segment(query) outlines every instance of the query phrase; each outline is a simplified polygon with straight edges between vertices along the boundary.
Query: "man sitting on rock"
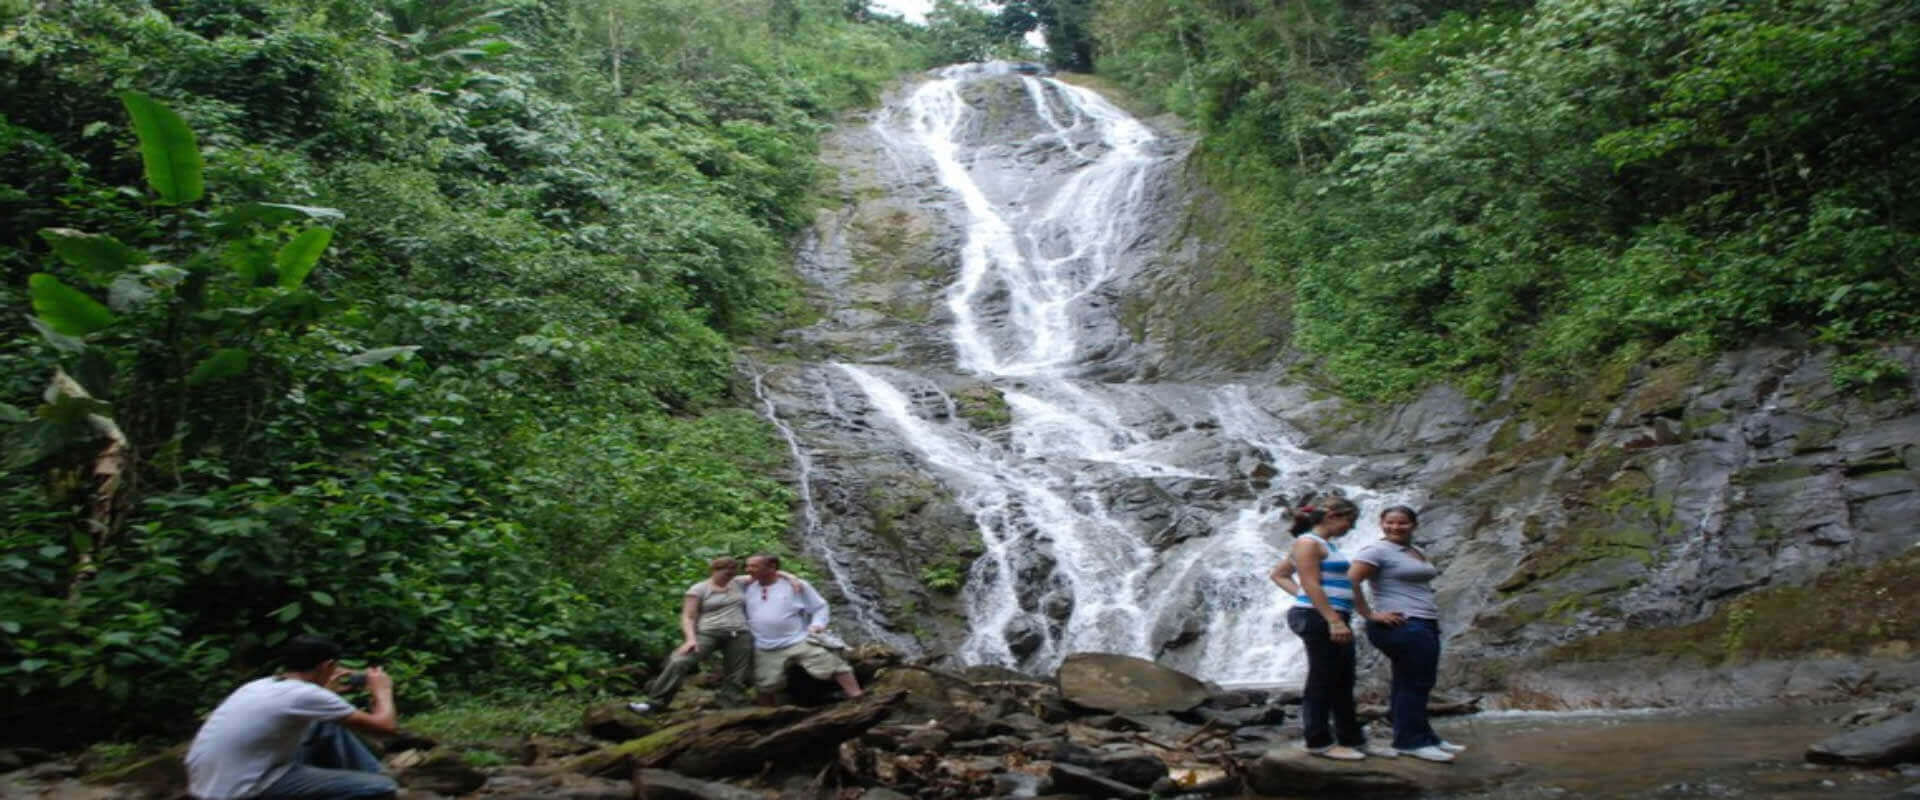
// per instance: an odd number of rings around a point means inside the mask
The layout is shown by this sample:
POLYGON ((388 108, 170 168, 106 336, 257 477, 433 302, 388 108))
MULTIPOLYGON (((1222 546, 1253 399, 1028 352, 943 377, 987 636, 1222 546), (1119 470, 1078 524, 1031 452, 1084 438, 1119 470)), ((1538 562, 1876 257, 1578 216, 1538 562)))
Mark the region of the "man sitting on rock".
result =
POLYGON ((226 800, 242 798, 302 800, 394 797, 398 787, 393 779, 381 774, 381 763, 345 727, 368 732, 393 733, 398 721, 393 701, 392 680, 379 666, 366 669, 364 683, 372 698, 372 711, 361 711, 336 694, 332 687, 346 685, 353 674, 339 665, 340 647, 324 637, 304 635, 290 639, 281 652, 284 674, 254 680, 236 689, 211 713, 194 739, 186 757, 190 795, 203 800, 226 800))
POLYGON ((829 619, 828 605, 807 583, 779 580, 779 560, 774 556, 762 554, 748 557, 747 568, 750 580, 746 588, 745 605, 748 626, 754 640, 755 653, 753 673, 758 703, 763 706, 773 706, 776 692, 785 687, 785 671, 788 663, 797 663, 816 679, 836 681, 847 698, 859 697, 862 691, 848 664, 831 651, 809 640, 810 635, 823 634, 829 619))

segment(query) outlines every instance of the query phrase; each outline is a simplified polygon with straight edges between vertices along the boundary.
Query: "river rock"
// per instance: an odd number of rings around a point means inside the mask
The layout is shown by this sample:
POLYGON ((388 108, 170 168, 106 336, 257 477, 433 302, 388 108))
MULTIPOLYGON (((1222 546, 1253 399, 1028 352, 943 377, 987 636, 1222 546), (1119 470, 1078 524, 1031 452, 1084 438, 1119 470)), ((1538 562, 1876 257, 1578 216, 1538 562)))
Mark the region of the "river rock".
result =
POLYGON ((671 771, 655 769, 640 769, 635 772, 632 783, 631 796, 637 800, 762 800, 763 794, 727 784, 691 778, 671 771))
POLYGON ((909 718, 922 718, 941 714, 958 705, 969 705, 979 700, 971 684, 964 678, 924 667, 916 666, 894 666, 882 670, 868 690, 875 693, 903 692, 901 713, 909 718))
MULTIPOLYGON (((598 778, 567 773, 540 776, 509 773, 493 776, 479 794, 487 800, 634 800, 634 789, 630 781, 598 778)), ((403 792, 399 800, 428 800, 410 791, 403 792)))
POLYGON ((1062 693, 1069 702, 1082 707, 1111 712, 1148 712, 1187 711, 1205 701, 1209 693, 1206 686, 1194 677, 1141 658, 1109 653, 1074 653, 1065 659, 1058 670, 1057 679, 1062 693))
MULTIPOLYGON (((398 770, 394 776, 399 784, 408 789, 455 796, 475 791, 488 782, 488 776, 467 763, 459 753, 447 747, 427 752, 417 762, 398 770)), ((407 751, 414 754, 422 751, 407 751)))
POLYGON ((1048 769, 1054 790, 1104 798, 1121 798, 1125 800, 1146 800, 1150 795, 1148 791, 1103 776, 1088 768, 1057 762, 1048 769))
POLYGON ((1807 750, 1806 759, 1811 762, 1860 766, 1885 766, 1920 760, 1920 711, 1908 713, 1882 723, 1836 735, 1813 745, 1807 750))
POLYGON ((1141 749, 1123 749, 1099 753, 1090 763, 1079 764, 1104 777, 1140 788, 1148 788, 1168 774, 1168 766, 1159 758, 1141 749))
POLYGON ((1269 750, 1247 767, 1246 780, 1248 788, 1256 794, 1289 796, 1325 794, 1339 796, 1371 794, 1408 794, 1464 788, 1448 774, 1451 766, 1426 763, 1409 758, 1389 759, 1371 758, 1361 761, 1345 762, 1319 757, 1297 748, 1282 747, 1269 750))

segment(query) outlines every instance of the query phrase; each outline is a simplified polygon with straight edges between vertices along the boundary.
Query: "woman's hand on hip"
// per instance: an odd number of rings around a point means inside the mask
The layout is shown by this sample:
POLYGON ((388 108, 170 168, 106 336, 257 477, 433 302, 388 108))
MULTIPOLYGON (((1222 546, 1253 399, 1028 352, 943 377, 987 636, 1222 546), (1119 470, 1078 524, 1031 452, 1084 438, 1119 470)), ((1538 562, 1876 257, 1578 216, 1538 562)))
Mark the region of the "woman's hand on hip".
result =
POLYGON ((1379 612, 1369 615, 1367 618, 1370 622, 1380 624, 1387 627, 1396 627, 1405 623, 1406 617, 1403 613, 1397 612, 1379 612))

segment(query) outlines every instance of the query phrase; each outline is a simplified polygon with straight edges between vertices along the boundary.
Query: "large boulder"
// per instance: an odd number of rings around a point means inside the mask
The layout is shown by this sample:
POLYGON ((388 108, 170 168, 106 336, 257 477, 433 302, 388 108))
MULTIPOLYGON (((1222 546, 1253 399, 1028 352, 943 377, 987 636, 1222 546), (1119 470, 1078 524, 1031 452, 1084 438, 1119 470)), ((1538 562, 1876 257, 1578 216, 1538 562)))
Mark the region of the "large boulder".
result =
POLYGON ((1074 653, 1065 658, 1057 673, 1057 682, 1066 700, 1081 707, 1112 712, 1183 712, 1200 705, 1210 694, 1205 684, 1192 676, 1137 657, 1104 653, 1074 653))
POLYGON ((1871 726, 1833 736, 1809 747, 1805 755, 1810 762, 1861 766, 1884 766, 1920 760, 1920 711, 1914 711, 1871 726))
POLYGON ((1440 793, 1467 791, 1480 787, 1503 776, 1503 772, 1488 765, 1436 764, 1409 758, 1388 759, 1372 758, 1354 762, 1337 761, 1312 755, 1297 747, 1282 747, 1269 750, 1244 768, 1247 788, 1255 794, 1293 797, 1322 795, 1341 796, 1440 793))

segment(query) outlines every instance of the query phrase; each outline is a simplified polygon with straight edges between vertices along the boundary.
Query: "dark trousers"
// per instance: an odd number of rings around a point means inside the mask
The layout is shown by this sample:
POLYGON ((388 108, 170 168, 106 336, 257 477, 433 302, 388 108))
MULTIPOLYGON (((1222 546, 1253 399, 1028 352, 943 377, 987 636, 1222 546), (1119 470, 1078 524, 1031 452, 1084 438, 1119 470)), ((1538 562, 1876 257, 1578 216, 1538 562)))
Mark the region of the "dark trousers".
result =
POLYGON ((1430 725, 1427 708, 1430 695, 1436 683, 1441 644, 1437 619, 1408 618, 1400 626, 1367 625, 1366 636, 1392 663, 1392 676, 1389 712, 1394 731, 1393 746, 1397 749, 1415 749, 1438 744, 1442 741, 1430 725))
POLYGON ((1308 673, 1302 700, 1302 713, 1306 746, 1318 749, 1335 744, 1357 747, 1365 745, 1365 736, 1357 718, 1353 693, 1355 681, 1355 649, 1353 643, 1337 644, 1331 640, 1329 625, 1316 609, 1296 607, 1288 611, 1288 626, 1303 642, 1308 661, 1308 673))
POLYGON ((291 769, 257 797, 261 800, 358 800, 395 797, 397 785, 393 779, 382 774, 380 761, 363 744, 341 725, 333 722, 320 722, 311 725, 291 769))

